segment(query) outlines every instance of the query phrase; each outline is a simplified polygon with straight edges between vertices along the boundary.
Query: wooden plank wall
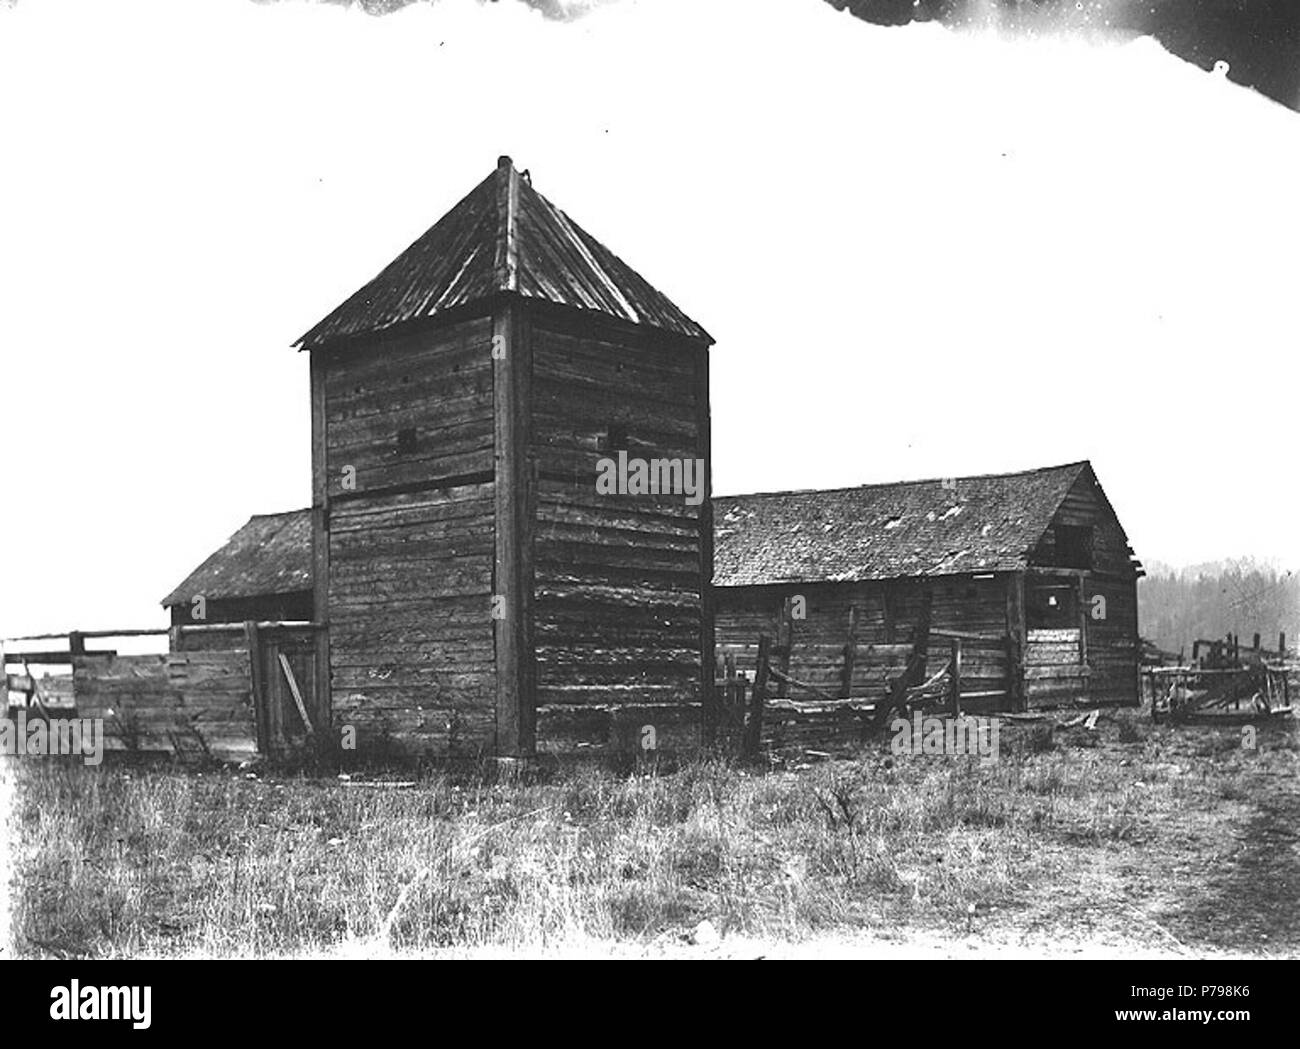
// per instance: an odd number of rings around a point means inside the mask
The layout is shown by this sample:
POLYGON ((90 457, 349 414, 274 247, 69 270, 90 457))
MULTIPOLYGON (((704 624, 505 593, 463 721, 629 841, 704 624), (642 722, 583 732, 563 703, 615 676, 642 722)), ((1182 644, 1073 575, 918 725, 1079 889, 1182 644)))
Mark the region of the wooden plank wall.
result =
POLYGON ((104 719, 105 750, 165 753, 209 754, 219 760, 243 760, 256 753, 256 727, 247 648, 220 651, 188 652, 115 657, 81 656, 73 657, 73 685, 77 716, 104 719))
POLYGON ((1080 628, 1060 628, 1056 629, 1029 629, 1026 636, 1025 657, 1025 687, 1027 704, 1032 707, 1070 703, 1087 695, 1088 673, 1086 665, 1081 661, 1080 628))
POLYGON ((1056 529, 1057 525, 1076 526, 1090 526, 1093 530, 1093 543, 1092 570, 1106 575, 1131 576, 1133 571, 1127 539, 1121 525, 1087 472, 1085 471, 1064 498, 1061 505, 1030 558, 1032 565, 1052 566, 1059 565, 1061 560, 1056 551, 1056 529))
POLYGON ((493 441, 491 331, 486 317, 432 330, 376 340, 330 361, 326 370, 327 475, 333 502, 351 496, 492 470, 493 441), (397 449, 397 434, 404 429, 414 430, 415 449, 402 455, 397 449), (344 489, 339 482, 345 465, 356 468, 356 489, 344 489))
POLYGON ((1139 684, 1138 671, 1140 655, 1138 639, 1136 581, 1091 579, 1085 581, 1087 642, 1087 659, 1091 674, 1089 682, 1089 700, 1101 703, 1138 703, 1139 684), (1106 617, 1100 621, 1090 615, 1091 599, 1096 594, 1105 598, 1106 617))
POLYGON ((334 731, 353 725, 359 751, 387 754, 469 755, 494 748, 495 682, 491 605, 494 506, 493 385, 490 320, 478 318, 412 335, 376 340, 357 352, 326 362, 324 383, 328 508, 328 618, 334 731), (355 489, 344 487, 345 467, 355 467, 355 489), (412 444, 398 446, 404 430, 412 444))
POLYGON ((541 315, 532 321, 532 449, 537 485, 533 543, 537 718, 536 745, 542 751, 632 746, 643 726, 653 725, 659 748, 697 745, 701 726, 703 569, 701 515, 707 502, 688 506, 681 495, 600 495, 595 488, 598 460, 616 455, 606 442, 611 427, 626 432, 630 458, 707 458, 699 420, 699 349, 666 344, 645 333, 579 331, 541 315))
MULTIPOLYGON (((738 668, 753 675, 758 637, 765 632, 775 639, 790 635, 788 674, 832 694, 843 695, 846 647, 851 636, 856 640, 850 695, 874 700, 884 697, 887 679, 901 673, 911 649, 910 643, 924 587, 933 586, 932 629, 995 635, 998 642, 969 644, 963 660, 963 688, 969 692, 1006 692, 1008 688, 1006 578, 946 577, 933 580, 818 584, 795 586, 720 588, 715 589, 717 646, 720 653, 735 655, 738 668), (789 599, 798 593, 806 599, 806 619, 794 619, 785 611, 789 599)), ((948 641, 935 637, 931 642, 927 673, 936 673, 949 659, 948 641)), ((1010 709, 1009 695, 981 699, 990 709, 1010 709)))
POLYGON ((1067 637, 1051 638, 1048 632, 1032 632, 1026 652, 1026 692, 1028 705, 1044 705, 1064 702, 1137 703, 1139 698, 1138 667, 1140 655, 1138 640, 1136 578, 1124 529, 1091 477, 1086 471, 1070 490, 1031 557, 1031 563, 1045 569, 1060 564, 1055 544, 1057 525, 1092 527, 1092 568, 1082 573, 1063 574, 1061 579, 1081 582, 1080 626, 1067 637), (1093 598, 1099 595, 1105 599, 1105 618, 1093 618, 1093 598))

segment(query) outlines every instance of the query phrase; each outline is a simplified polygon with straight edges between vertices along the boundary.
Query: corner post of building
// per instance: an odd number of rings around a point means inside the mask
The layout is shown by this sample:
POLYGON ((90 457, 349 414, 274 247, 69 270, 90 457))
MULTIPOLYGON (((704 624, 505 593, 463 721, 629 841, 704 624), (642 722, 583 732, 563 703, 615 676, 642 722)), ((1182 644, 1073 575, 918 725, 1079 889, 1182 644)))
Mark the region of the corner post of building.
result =
MULTIPOLYGON (((310 350, 312 472, 312 555, 313 577, 313 619, 319 625, 314 632, 314 649, 315 719, 322 741, 332 734, 332 687, 330 665, 329 596, 329 549, 330 509, 329 480, 327 474, 327 439, 325 373, 323 350, 310 350)), ((256 653, 250 653, 250 658, 257 660, 256 653)))
MULTIPOLYGON (((1132 619, 1132 629, 1133 661, 1132 666, 1135 685, 1133 706, 1141 706, 1142 700, 1142 644, 1137 595, 1137 587, 1139 575, 1135 573, 1131 579, 1133 612, 1132 619)), ((1151 677, 1153 712, 1155 700, 1154 677, 1151 677)))
POLYGON ((1025 660, 1026 634, 1024 585, 1025 579, 1023 570, 1009 574, 1006 578, 1007 594, 1007 634, 1008 642, 1007 665, 1007 679, 1010 704, 1014 711, 1026 710, 1027 702, 1025 683, 1025 660))
POLYGON ((492 305, 492 342, 494 434, 494 550, 492 595, 496 691, 496 756, 515 757, 530 755, 534 749, 535 695, 531 688, 533 647, 531 639, 532 481, 529 465, 530 393, 531 356, 518 291, 518 245, 519 175, 508 155, 498 159, 496 190, 498 219, 494 264, 496 295, 492 305))
POLYGON ((700 641, 702 725, 702 739, 705 746, 715 743, 719 717, 718 701, 714 680, 716 639, 715 632, 715 599, 712 582, 714 573, 714 523, 712 497, 712 466, 709 349, 707 345, 699 348, 696 367, 696 408, 697 440, 704 466, 704 475, 701 484, 703 495, 699 515, 699 533, 701 576, 701 608, 700 641))
POLYGON ((528 383, 527 340, 520 337, 523 328, 520 305, 514 296, 502 296, 493 310, 494 463, 495 531, 493 585, 496 691, 496 751, 499 757, 527 756, 533 751, 535 731, 535 700, 531 689, 532 645, 530 635, 532 585, 527 579, 531 574, 531 471, 528 467, 528 383))

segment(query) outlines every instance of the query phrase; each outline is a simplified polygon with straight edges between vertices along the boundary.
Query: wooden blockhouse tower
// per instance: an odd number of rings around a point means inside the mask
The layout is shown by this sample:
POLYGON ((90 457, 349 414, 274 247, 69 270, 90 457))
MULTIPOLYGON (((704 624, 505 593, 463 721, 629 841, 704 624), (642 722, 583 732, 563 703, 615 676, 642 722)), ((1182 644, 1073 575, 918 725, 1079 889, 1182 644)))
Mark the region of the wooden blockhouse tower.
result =
POLYGON ((313 484, 311 520, 314 619, 326 626, 317 654, 315 702, 321 723, 355 728, 358 750, 437 755, 527 755, 537 752, 625 746, 650 726, 659 745, 697 741, 711 708, 712 620, 707 597, 712 571, 708 333, 533 188, 529 177, 503 156, 492 173, 386 268, 307 333, 297 344, 310 352, 313 484), (693 504, 680 493, 600 495, 596 482, 600 462, 619 455, 703 461, 703 499, 693 504))

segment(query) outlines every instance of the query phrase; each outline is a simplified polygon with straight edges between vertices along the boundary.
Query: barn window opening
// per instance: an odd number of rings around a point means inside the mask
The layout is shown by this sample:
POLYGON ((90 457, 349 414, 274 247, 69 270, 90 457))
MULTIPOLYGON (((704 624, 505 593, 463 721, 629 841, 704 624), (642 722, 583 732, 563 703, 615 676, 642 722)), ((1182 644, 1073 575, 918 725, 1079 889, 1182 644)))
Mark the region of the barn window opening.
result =
POLYGON ((416 450, 416 431, 414 427, 407 427, 398 430, 396 438, 396 451, 398 455, 408 455, 413 454, 416 450))
POLYGON ((1057 563, 1064 567, 1087 569, 1092 568, 1093 548, 1093 530, 1091 526, 1079 526, 1059 525, 1055 528, 1057 555, 1057 563))
POLYGON ((1070 582, 1026 586, 1025 599, 1026 625, 1028 629, 1078 629, 1077 588, 1070 582))
POLYGON ((612 423, 606 427, 605 442, 605 452, 612 453, 629 450, 629 434, 626 426, 612 423))

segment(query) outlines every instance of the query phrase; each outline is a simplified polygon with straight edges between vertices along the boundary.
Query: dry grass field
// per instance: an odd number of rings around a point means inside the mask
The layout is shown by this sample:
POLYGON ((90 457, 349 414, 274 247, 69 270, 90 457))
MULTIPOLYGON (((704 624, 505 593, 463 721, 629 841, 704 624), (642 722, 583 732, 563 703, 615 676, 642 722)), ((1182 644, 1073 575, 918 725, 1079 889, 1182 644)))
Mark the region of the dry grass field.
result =
POLYGON ((1296 956, 1300 951, 1300 745, 1294 720, 1260 727, 1256 749, 1244 748, 1240 727, 1153 726, 1132 710, 1103 717, 1095 730, 1003 722, 1000 762, 983 768, 973 758, 891 757, 887 738, 847 757, 813 763, 790 761, 759 771, 713 762, 619 771, 588 765, 548 769, 521 783, 493 782, 485 769, 339 775, 182 769, 107 762, 97 770, 50 760, 11 760, 3 773, 12 781, 13 955, 31 957, 546 954, 775 956, 797 954, 1296 956))

